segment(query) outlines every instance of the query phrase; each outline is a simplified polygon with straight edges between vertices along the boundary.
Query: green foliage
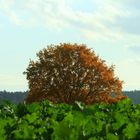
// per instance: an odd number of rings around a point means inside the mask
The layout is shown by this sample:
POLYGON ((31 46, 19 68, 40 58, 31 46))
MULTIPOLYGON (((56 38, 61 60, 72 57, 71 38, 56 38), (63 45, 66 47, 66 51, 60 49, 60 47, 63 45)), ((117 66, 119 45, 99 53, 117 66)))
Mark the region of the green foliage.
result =
POLYGON ((16 105, 5 102, 0 105, 0 140, 11 140, 9 139, 16 140, 56 140, 113 140, 140 140, 140 105, 133 105, 130 99, 126 99, 114 104, 99 103, 91 105, 86 105, 80 102, 76 102, 72 105, 64 104, 54 104, 46 100, 42 102, 29 104, 24 103, 16 105))

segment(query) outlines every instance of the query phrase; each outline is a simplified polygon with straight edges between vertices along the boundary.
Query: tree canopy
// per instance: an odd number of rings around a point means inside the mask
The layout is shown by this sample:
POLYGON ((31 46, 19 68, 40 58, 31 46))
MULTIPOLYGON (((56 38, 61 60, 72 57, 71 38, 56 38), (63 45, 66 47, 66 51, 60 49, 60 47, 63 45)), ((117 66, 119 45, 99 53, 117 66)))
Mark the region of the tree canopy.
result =
POLYGON ((113 103, 125 98, 122 93, 122 82, 119 78, 115 76, 114 71, 114 67, 113 65, 109 67, 105 64, 105 61, 100 59, 94 52, 94 51, 83 44, 80 45, 76 44, 63 43, 58 45, 51 45, 37 53, 38 60, 34 61, 31 60, 24 74, 26 74, 29 86, 29 93, 26 101, 30 103, 36 101, 41 101, 47 99, 52 101, 55 103, 63 102, 66 103, 72 103, 76 101, 81 101, 87 104, 98 102, 102 102, 113 103))

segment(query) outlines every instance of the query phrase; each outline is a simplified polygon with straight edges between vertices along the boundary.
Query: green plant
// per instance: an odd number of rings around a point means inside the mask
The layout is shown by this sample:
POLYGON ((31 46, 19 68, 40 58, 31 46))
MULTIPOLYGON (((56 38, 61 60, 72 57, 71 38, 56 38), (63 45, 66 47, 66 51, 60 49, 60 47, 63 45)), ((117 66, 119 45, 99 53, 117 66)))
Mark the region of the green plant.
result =
POLYGON ((116 103, 112 104, 98 103, 91 105, 86 105, 77 101, 74 105, 62 104, 54 104, 48 101, 47 100, 39 103, 27 104, 23 104, 24 108, 26 108, 27 112, 23 116, 19 116, 20 111, 22 114, 22 109, 18 110, 18 114, 17 111, 18 105, 14 105, 10 104, 9 108, 14 111, 9 115, 9 110, 5 109, 6 105, 1 106, 0 111, 0 140, 10 140, 8 139, 17 140, 28 140, 26 139, 35 140, 60 140, 64 139, 69 140, 113 140, 111 139, 118 140, 140 140, 140 105, 133 105, 130 99, 126 99, 116 103))

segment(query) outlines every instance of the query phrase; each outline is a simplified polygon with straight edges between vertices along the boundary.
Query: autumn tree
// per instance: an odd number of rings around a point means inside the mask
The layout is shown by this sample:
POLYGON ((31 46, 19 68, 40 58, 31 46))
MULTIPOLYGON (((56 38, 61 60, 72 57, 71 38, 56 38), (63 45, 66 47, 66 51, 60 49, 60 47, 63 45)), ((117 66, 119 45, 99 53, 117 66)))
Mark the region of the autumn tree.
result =
POLYGON ((105 63, 105 61, 100 59, 99 56, 95 55, 94 51, 90 49, 85 45, 71 44, 66 43, 62 44, 56 45, 51 45, 37 53, 38 61, 30 61, 29 65, 25 73, 26 74, 29 86, 29 92, 28 96, 26 100, 29 103, 36 101, 40 101, 46 99, 53 101, 55 103, 63 102, 66 103, 72 103, 75 101, 81 101, 87 104, 90 104, 96 102, 102 102, 113 103, 125 98, 122 94, 122 82, 114 74, 114 66, 108 67, 105 63))

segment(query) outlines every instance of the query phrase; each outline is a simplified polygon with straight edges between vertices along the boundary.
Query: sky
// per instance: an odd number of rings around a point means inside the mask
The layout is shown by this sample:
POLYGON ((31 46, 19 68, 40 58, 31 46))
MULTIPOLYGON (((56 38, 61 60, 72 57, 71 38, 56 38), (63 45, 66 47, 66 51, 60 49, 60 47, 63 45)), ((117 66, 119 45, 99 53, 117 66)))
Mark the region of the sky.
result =
POLYGON ((24 91, 28 90, 28 82, 26 79, 26 75, 22 75, 28 66, 30 59, 35 61, 37 52, 51 44, 69 43, 86 44, 90 48, 94 50, 95 54, 99 55, 101 59, 105 60, 108 66, 115 65, 115 75, 119 77, 119 79, 124 81, 123 90, 140 90, 140 1, 138 0, 66 0, 0 0, 0 90, 15 91, 24 91))

